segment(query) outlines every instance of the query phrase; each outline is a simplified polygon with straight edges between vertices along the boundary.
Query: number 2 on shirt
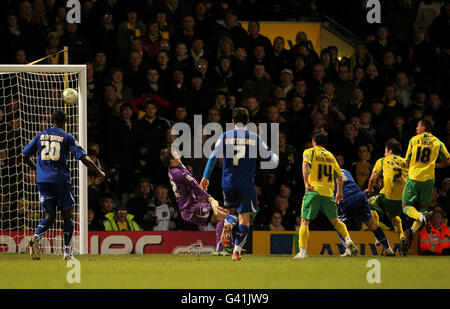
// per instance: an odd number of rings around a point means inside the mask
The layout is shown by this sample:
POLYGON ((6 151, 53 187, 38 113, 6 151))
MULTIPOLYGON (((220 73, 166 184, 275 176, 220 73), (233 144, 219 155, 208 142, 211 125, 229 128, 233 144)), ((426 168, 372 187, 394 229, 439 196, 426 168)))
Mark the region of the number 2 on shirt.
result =
POLYGON ((392 169, 396 172, 394 176, 393 177, 393 183, 397 184, 400 183, 401 183, 402 169, 398 168, 396 168, 392 169))

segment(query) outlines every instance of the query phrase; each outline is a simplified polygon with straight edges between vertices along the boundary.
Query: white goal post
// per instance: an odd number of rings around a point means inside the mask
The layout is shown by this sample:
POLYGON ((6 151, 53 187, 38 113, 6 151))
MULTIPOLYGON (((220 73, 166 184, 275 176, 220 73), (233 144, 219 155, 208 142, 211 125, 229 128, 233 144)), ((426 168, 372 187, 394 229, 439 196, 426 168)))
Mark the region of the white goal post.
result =
MULTIPOLYGON (((26 252, 26 240, 33 235, 38 223, 43 217, 36 186, 35 177, 28 167, 21 161, 18 155, 23 148, 30 142, 34 135, 51 125, 50 116, 55 109, 63 109, 67 115, 67 124, 66 131, 74 135, 82 147, 87 151, 87 96, 86 65, 0 65, 0 252, 26 252), (71 106, 65 105, 62 100, 62 91, 68 87, 78 90, 78 104, 71 106)), ((76 196, 76 203, 74 207, 74 216, 75 230, 73 244, 73 253, 88 254, 88 225, 87 168, 70 154, 67 162, 71 172, 71 178, 76 196)), ((41 252, 49 254, 62 254, 63 250, 62 238, 62 221, 59 213, 56 224, 46 233, 41 241, 41 252)))

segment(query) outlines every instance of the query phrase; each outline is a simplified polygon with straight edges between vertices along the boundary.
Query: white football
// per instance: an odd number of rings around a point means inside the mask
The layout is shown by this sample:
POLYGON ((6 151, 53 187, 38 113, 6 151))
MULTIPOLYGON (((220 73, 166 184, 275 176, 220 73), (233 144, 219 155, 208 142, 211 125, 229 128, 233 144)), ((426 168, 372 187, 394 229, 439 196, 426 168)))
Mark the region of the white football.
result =
POLYGON ((71 88, 66 88, 63 92, 62 96, 63 102, 67 105, 72 105, 77 104, 78 100, 78 94, 76 90, 71 88))

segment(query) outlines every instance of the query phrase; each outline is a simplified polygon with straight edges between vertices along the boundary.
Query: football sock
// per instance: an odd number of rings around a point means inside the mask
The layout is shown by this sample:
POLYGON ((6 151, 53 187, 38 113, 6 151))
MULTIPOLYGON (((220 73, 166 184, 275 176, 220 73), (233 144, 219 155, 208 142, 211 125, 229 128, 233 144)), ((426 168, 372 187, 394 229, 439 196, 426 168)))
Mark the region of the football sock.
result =
POLYGON ((378 211, 372 210, 371 211, 372 217, 376 225, 378 226, 380 225, 379 222, 379 216, 377 212, 378 211))
POLYGON ((71 247, 72 243, 72 239, 74 230, 74 224, 72 219, 67 219, 69 220, 64 220, 63 224, 64 240, 64 246, 67 247, 71 247))
POLYGON ((403 236, 402 222, 400 217, 398 216, 397 216, 393 218, 392 219, 391 221, 394 227, 396 233, 398 234, 399 238, 402 238, 403 236))
POLYGON ((221 236, 224 225, 224 221, 218 221, 216 225, 216 252, 224 251, 222 250, 224 249, 221 243, 221 236))
POLYGON ((249 226, 244 225, 240 224, 238 227, 238 232, 236 233, 235 240, 235 246, 234 251, 236 251, 239 253, 240 253, 246 242, 249 231, 249 226))
POLYGON ((338 220, 336 220, 334 226, 334 227, 338 233, 340 233, 345 240, 347 240, 349 238, 349 234, 345 224, 338 220))
POLYGON ((346 248, 347 249, 346 241, 345 240, 339 232, 337 232, 338 235, 342 245, 344 249, 344 252, 346 248))
POLYGON ((301 225, 299 231, 299 248, 307 248, 307 244, 309 236, 309 226, 307 225, 301 225))
POLYGON ((428 210, 424 209, 419 209, 420 214, 421 212, 421 217, 420 215, 419 219, 423 224, 426 219, 426 217, 425 217, 428 212, 428 210))
POLYGON ((47 219, 44 219, 39 222, 39 223, 35 233, 33 237, 34 238, 39 241, 42 237, 45 232, 52 226, 54 221, 51 221, 47 219))
POLYGON ((413 206, 406 206, 403 208, 403 212, 411 218, 417 220, 419 219, 422 214, 423 213, 418 212, 413 206))
POLYGON ((373 232, 375 236, 385 249, 389 248, 390 246, 388 241, 383 231, 379 226, 374 232, 373 230, 373 232))
POLYGON ((422 221, 420 220, 416 220, 413 224, 411 228, 412 232, 414 233, 419 230, 422 225, 422 221))

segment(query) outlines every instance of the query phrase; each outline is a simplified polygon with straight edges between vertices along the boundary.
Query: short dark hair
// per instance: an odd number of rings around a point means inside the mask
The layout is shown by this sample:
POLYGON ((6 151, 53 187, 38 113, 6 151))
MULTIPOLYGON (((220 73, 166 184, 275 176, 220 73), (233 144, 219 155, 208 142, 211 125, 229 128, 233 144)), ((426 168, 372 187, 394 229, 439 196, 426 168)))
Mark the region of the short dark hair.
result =
POLYGON ((420 121, 425 128, 426 133, 427 132, 431 132, 433 127, 433 125, 432 121, 426 118, 422 118, 420 121))
POLYGON ((112 87, 116 92, 117 90, 117 88, 114 84, 110 83, 106 83, 103 88, 104 89, 106 89, 106 87, 112 87))
POLYGON ((260 28, 260 24, 259 21, 254 19, 250 19, 248 23, 250 24, 252 22, 256 23, 258 27, 259 28, 260 28))
POLYGON ((55 111, 54 112, 52 115, 52 123, 55 124, 60 125, 64 125, 66 122, 66 115, 64 111, 59 109, 55 111))
POLYGON ((231 57, 226 55, 223 55, 219 57, 219 61, 217 62, 221 63, 223 60, 227 60, 230 61, 231 64, 231 57))
POLYGON ((272 209, 271 217, 271 219, 274 214, 279 214, 282 218, 282 214, 281 210, 277 209, 273 210, 272 209))
POLYGON ((330 58, 331 56, 331 50, 327 48, 325 48, 321 50, 320 54, 320 58, 322 58, 323 55, 327 53, 330 54, 330 58))
POLYGON ((151 99, 149 100, 148 100, 144 103, 144 107, 148 107, 146 106, 150 104, 153 105, 158 109, 158 105, 157 102, 151 99))
POLYGON ((114 201, 115 201, 115 199, 113 195, 109 193, 105 193, 102 197, 102 201, 104 201, 106 199, 110 199, 114 201))
POLYGON ((141 185, 143 183, 147 183, 151 184, 150 179, 145 177, 144 177, 140 179, 139 178, 138 185, 141 185))
POLYGON ((245 100, 251 99, 255 99, 259 104, 259 101, 256 95, 251 93, 252 94, 248 94, 245 98, 245 100))
POLYGON ((118 205, 120 206, 116 207, 115 212, 123 211, 128 212, 127 209, 125 205, 118 205))
POLYGON ((391 139, 387 141, 385 145, 387 149, 392 151, 392 153, 396 155, 400 155, 401 154, 402 146, 396 139, 391 139))
POLYGON ((358 150, 359 148, 360 147, 367 147, 368 152, 370 152, 370 146, 366 143, 361 143, 357 145, 358 150))
POLYGON ((364 46, 367 50, 367 43, 363 41, 359 41, 356 45, 355 43, 355 49, 359 46, 364 46))
POLYGON ((125 109, 126 108, 130 108, 134 113, 134 109, 133 106, 129 103, 125 103, 121 105, 120 108, 120 113, 122 113, 125 109))
POLYGON ((328 134, 325 130, 321 129, 315 129, 312 134, 312 138, 318 146, 325 146, 327 142, 328 136, 328 134))
POLYGON ((235 123, 241 123, 245 125, 249 122, 249 114, 247 109, 242 107, 236 107, 238 108, 234 108, 232 114, 232 119, 233 119, 235 123))
POLYGON ((164 166, 168 167, 170 164, 170 160, 174 159, 170 148, 165 148, 160 151, 160 158, 164 166))

